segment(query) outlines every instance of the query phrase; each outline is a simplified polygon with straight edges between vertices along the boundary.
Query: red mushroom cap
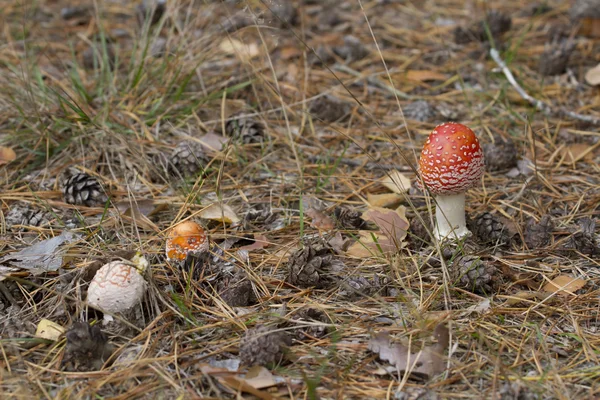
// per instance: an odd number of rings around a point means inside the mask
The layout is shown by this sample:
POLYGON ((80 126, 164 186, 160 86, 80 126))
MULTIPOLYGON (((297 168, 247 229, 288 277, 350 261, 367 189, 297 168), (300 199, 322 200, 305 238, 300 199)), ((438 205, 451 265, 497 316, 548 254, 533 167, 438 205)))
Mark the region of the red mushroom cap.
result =
POLYGON ((448 122, 439 125, 432 131, 422 150, 419 162, 419 170, 424 182, 432 193, 438 195, 449 195, 463 193, 476 184, 484 172, 485 168, 483 152, 473 131, 465 125, 453 122, 448 122))

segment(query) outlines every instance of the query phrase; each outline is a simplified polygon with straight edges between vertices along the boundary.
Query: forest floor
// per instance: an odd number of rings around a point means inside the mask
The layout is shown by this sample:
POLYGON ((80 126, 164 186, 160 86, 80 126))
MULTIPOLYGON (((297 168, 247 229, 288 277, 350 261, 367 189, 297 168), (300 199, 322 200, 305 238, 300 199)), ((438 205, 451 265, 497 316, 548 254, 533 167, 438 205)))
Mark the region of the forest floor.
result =
POLYGON ((600 399, 600 253, 596 225, 600 201, 600 90, 600 20, 560 0, 523 5, 521 1, 486 2, 353 0, 341 1, 170 1, 155 10, 127 1, 4 0, 2 7, 0 57, 0 398, 221 399, 225 398, 364 399, 600 399), (458 242, 438 242, 431 237, 433 198, 415 187, 417 161, 424 142, 437 124, 458 121, 474 130, 485 152, 487 172, 467 194, 466 210, 472 235, 458 242), (138 251, 147 259, 146 290, 138 305, 111 320, 88 304, 87 287, 102 264, 115 260, 126 262, 138 251), (179 263, 166 259, 165 242, 171 229, 184 219, 199 222, 210 235, 210 251, 179 263))

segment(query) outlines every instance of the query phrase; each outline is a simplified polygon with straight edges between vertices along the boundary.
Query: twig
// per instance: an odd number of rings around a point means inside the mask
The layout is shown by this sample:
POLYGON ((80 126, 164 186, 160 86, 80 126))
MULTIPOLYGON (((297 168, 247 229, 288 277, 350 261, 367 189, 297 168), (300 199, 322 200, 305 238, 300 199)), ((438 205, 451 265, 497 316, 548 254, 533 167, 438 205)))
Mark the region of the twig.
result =
MULTIPOLYGON (((337 160, 341 163, 348 166, 355 167, 362 166, 366 169, 397 170, 403 172, 415 172, 410 166, 405 166, 393 164, 381 164, 377 162, 367 162, 349 159, 347 158, 338 158, 334 156, 330 157, 337 160)), ((323 156, 309 155, 308 158, 311 162, 318 162, 323 160, 323 156)))
POLYGON ((515 89, 523 99, 527 101, 538 110, 542 112, 546 115, 566 116, 571 118, 589 123, 595 125, 600 125, 600 118, 587 115, 584 115, 567 110, 561 108, 557 110, 550 105, 529 95, 517 82, 514 76, 496 49, 492 48, 490 51, 490 55, 495 62, 499 66, 509 82, 515 89))
POLYGON ((407 94, 388 85, 372 76, 367 76, 345 65, 340 64, 336 64, 333 69, 338 71, 347 73, 361 79, 366 79, 367 83, 371 85, 388 91, 391 93, 396 95, 401 98, 406 99, 415 99, 415 97, 407 94))

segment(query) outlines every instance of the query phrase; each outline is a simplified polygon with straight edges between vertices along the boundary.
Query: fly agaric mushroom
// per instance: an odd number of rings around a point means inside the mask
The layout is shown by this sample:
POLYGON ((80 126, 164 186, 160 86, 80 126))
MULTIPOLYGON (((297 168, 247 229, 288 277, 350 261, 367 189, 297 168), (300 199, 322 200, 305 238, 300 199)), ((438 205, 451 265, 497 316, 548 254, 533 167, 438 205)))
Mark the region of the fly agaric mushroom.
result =
POLYGON ((477 183, 483 174, 485 168, 483 152, 473 131, 465 125, 453 122, 439 124, 431 133, 422 150, 419 162, 419 171, 423 181, 431 193, 435 195, 437 205, 436 210, 436 227, 433 233, 438 240, 448 237, 452 234, 458 239, 470 233, 466 226, 465 217, 465 192, 477 183))
POLYGON ((206 252, 209 248, 209 241, 207 233, 198 223, 191 221, 185 221, 175 226, 169 233, 166 243, 166 253, 168 261, 177 262, 184 262, 188 256, 196 256, 206 252))
MULTIPOLYGON (((112 313, 121 313, 129 310, 140 302, 146 290, 146 283, 143 274, 150 263, 139 253, 132 258, 131 262, 119 261, 110 262, 101 267, 96 273, 89 286, 88 291, 88 304, 101 310, 112 313)), ((112 316, 104 314, 104 322, 109 322, 113 320, 112 316)))

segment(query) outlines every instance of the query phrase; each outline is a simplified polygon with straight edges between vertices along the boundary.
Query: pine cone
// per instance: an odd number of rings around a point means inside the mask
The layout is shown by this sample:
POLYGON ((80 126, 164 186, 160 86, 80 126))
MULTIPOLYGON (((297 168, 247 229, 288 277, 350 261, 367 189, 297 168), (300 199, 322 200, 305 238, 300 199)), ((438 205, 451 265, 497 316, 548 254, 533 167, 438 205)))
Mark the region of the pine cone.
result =
POLYGON ((334 214, 337 222, 342 229, 363 229, 365 225, 365 221, 364 221, 361 216, 363 214, 356 210, 345 207, 335 207, 334 214))
POLYGON ((69 204, 80 205, 84 205, 90 207, 99 206, 103 206, 108 199, 108 197, 102 186, 96 178, 91 176, 86 173, 78 173, 64 181, 63 186, 63 191, 65 202, 69 204))
POLYGON ((554 226, 550 215, 544 215, 538 223, 532 218, 528 221, 523 234, 525 242, 529 249, 535 249, 542 248, 548 245, 552 238, 552 233, 554 226))
POLYGON ((481 293, 485 294, 493 291, 495 267, 491 264, 482 260, 475 256, 465 255, 458 258, 452 263, 452 276, 456 287, 462 288, 470 291, 474 293, 481 293))
POLYGON ((482 243, 499 245, 508 244, 510 243, 514 235, 508 228, 503 221, 504 218, 497 217, 488 212, 484 212, 476 217, 469 227, 472 232, 482 243))
POLYGON ((269 208, 265 207, 264 208, 259 206, 257 209, 251 210, 244 216, 243 224, 244 230, 248 231, 257 230, 267 230, 271 231, 283 228, 283 221, 279 213, 272 212, 269 208))
MULTIPOLYGON (((318 309, 312 308, 302 308, 293 315, 294 319, 298 319, 313 322, 318 322, 324 324, 331 324, 331 320, 326 313, 318 309)), ((324 325, 312 325, 308 326, 305 326, 297 330, 299 340, 301 340, 308 336, 316 338, 320 338, 326 335, 329 331, 329 327, 324 325)))
POLYGON ((53 213, 44 209, 35 208, 26 203, 16 203, 9 210, 5 217, 6 225, 10 227, 17 225, 36 227, 48 225, 54 218, 53 213))
POLYGON ((72 326, 65 334, 66 338, 65 354, 63 360, 63 364, 71 363, 71 369, 80 371, 91 370, 99 370, 107 359, 109 358, 113 351, 113 346, 109 344, 106 336, 101 330, 99 325, 90 326, 88 322, 75 322, 72 326))
POLYGON ((188 140, 179 143, 175 149, 172 152, 168 160, 168 166, 166 168, 170 175, 188 177, 196 174, 202 170, 208 161, 204 148, 200 143, 188 140))
POLYGON ((387 277, 382 280, 380 280, 379 276, 375 275, 374 279, 368 279, 362 276, 356 276, 348 278, 342 282, 340 295, 348 299, 359 299, 367 297, 371 297, 375 295, 386 296, 390 295, 390 289, 388 288, 389 280, 387 277))
POLYGON ((237 273, 230 279, 225 280, 220 283, 220 287, 219 296, 231 307, 246 307, 256 303, 257 299, 253 290, 252 284, 245 273, 237 273))
POLYGON ((506 170, 515 167, 517 164, 517 156, 518 154, 516 146, 512 139, 496 138, 495 143, 488 143, 483 145, 484 157, 486 168, 489 171, 495 171, 506 170))
POLYGON ((250 117, 246 117, 240 114, 234 118, 226 122, 225 127, 225 134, 228 136, 240 141, 245 144, 258 143, 262 143, 265 139, 265 126, 262 122, 250 117))
POLYGON ((426 225, 423 224, 420 219, 416 216, 411 219, 410 222, 408 234, 408 240, 412 245, 413 248, 417 250, 424 246, 427 246, 431 243, 432 239, 429 232, 433 232, 432 228, 430 225, 430 220, 428 215, 421 215, 422 218, 426 225))
POLYGON ((143 0, 136 8, 136 15, 138 22, 140 26, 144 26, 147 20, 150 19, 150 25, 153 25, 159 22, 159 21, 164 14, 166 10, 166 0, 143 0))
POLYGON ((572 235, 567 245, 569 248, 573 248, 585 255, 592 256, 600 255, 600 248, 595 234, 596 220, 586 217, 579 220, 580 229, 572 235))
POLYGON ((325 121, 326 122, 334 122, 343 118, 349 111, 349 105, 330 95, 325 95, 314 100, 309 109, 310 114, 316 119, 325 121))
POLYGON ((564 40, 560 43, 550 43, 540 57, 538 67, 539 73, 544 76, 559 75, 565 72, 571 55, 575 47, 574 43, 569 40, 564 40))
POLYGON ((494 40, 498 40, 502 34, 510 30, 512 23, 511 16, 494 10, 487 14, 486 19, 478 22, 472 25, 468 28, 458 27, 454 30, 454 39, 457 44, 465 44, 474 41, 487 42, 489 39, 487 31, 488 27, 490 33, 494 40))
POLYGON ((330 249, 325 247, 318 250, 307 244, 304 248, 296 250, 290 257, 288 261, 288 273, 287 282, 291 284, 302 288, 315 287, 321 288, 326 286, 329 282, 326 275, 326 270, 330 267, 333 260, 333 256, 330 249))
POLYGON ((259 365, 266 366, 276 364, 282 361, 284 357, 283 353, 287 347, 291 345, 291 339, 286 331, 274 331, 274 329, 263 325, 259 325, 252 329, 247 330, 240 344, 240 357, 243 364, 250 366, 259 365))
POLYGON ((402 111, 405 119, 423 122, 427 122, 432 120, 436 115, 436 111, 428 102, 423 100, 419 100, 408 104, 402 107, 402 111))

